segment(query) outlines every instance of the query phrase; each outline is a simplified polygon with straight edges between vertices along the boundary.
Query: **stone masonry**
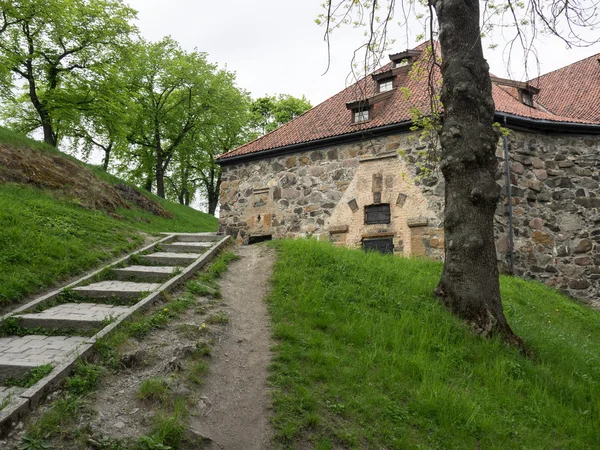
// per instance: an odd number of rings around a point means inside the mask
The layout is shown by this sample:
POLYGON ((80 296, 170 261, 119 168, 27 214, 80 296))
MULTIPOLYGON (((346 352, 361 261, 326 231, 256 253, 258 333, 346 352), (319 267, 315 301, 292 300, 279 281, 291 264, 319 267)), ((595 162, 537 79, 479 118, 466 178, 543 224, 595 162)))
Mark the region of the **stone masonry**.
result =
MULTIPOLYGON (((356 248, 366 239, 377 237, 393 237, 395 254, 443 259, 443 202, 444 188, 443 177, 434 170, 425 176, 421 173, 423 165, 419 164, 426 146, 415 133, 406 133, 223 166, 220 230, 230 235, 239 243, 248 241, 250 237, 269 235, 275 238, 313 237, 356 248), (391 224, 364 225, 364 207, 372 204, 390 204, 391 224)), ((526 278, 535 279, 600 307, 600 136, 550 135, 510 131, 509 147, 514 214, 515 273, 526 278)), ((503 269, 508 269, 508 201, 504 197, 498 205, 495 225, 499 263, 503 269)), ((499 161, 498 181, 506 192, 503 145, 500 140, 497 154, 499 161)))

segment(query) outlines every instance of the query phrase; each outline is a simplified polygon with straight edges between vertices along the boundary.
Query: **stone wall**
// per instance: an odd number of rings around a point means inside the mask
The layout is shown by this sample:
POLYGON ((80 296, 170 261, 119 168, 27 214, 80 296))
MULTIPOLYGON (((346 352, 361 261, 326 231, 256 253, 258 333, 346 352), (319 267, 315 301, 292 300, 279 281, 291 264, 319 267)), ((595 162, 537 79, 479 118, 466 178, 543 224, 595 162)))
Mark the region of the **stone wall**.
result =
MULTIPOLYGON (((351 247, 360 247, 363 239, 380 236, 393 236, 395 254, 443 258, 443 177, 435 171, 425 177, 420 176, 420 160, 425 147, 413 132, 322 149, 225 166, 222 185, 220 229, 233 236, 237 242, 247 242, 251 235, 270 235, 274 238, 313 236, 351 247), (390 204, 392 218, 390 225, 364 225, 364 206, 377 203, 390 204)), ((525 278, 535 279, 600 307, 600 136, 554 136, 512 131, 509 137, 515 256, 515 273, 525 278)), ((503 269, 508 270, 508 202, 505 196, 498 206, 495 223, 499 263, 503 269)), ((499 161, 498 181, 506 192, 503 146, 500 141, 497 154, 499 161)))
MULTIPOLYGON (((509 148, 513 205, 514 246, 515 252, 515 273, 526 278, 539 280, 568 294, 600 307, 600 136, 556 136, 517 132, 512 132, 509 137, 509 148)), ((508 219, 508 202, 506 196, 498 207, 496 218, 497 249, 502 266, 507 269, 509 260, 508 219)), ((504 151, 499 145, 498 152, 502 173, 498 181, 506 192, 504 151)))
POLYGON ((417 255, 441 258, 443 250, 443 232, 440 228, 440 209, 430 204, 429 197, 414 183, 412 166, 399 156, 398 149, 416 151, 423 148, 414 134, 403 134, 288 155, 224 166, 221 188, 220 230, 233 236, 237 242, 247 242, 251 236, 270 235, 274 238, 314 236, 319 239, 327 239, 337 244, 358 248, 364 239, 392 237, 396 254, 417 255), (373 204, 390 204, 391 224, 365 225, 364 207, 373 204), (416 236, 426 239, 426 243, 417 242, 416 236))

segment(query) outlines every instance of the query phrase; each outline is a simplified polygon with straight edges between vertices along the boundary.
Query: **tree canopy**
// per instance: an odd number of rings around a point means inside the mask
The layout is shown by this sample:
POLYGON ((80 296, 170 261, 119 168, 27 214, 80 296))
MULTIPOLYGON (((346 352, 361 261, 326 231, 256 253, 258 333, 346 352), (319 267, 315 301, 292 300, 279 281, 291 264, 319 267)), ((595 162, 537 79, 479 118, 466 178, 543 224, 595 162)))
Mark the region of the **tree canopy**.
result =
POLYGON ((0 91, 6 106, 3 117, 24 133, 42 127, 45 142, 55 147, 64 135, 63 125, 72 119, 82 107, 94 101, 90 87, 91 82, 102 75, 104 70, 117 58, 119 51, 129 44, 131 36, 135 29, 131 22, 136 12, 119 0, 54 0, 41 2, 34 0, 0 1, 3 19, 0 36, 0 65, 10 71, 11 76, 9 88, 0 91))
POLYGON ((258 98, 253 101, 251 107, 252 116, 251 117, 251 125, 257 135, 263 135, 272 131, 313 107, 308 100, 303 96, 299 98, 284 94, 279 95, 267 96, 258 98))

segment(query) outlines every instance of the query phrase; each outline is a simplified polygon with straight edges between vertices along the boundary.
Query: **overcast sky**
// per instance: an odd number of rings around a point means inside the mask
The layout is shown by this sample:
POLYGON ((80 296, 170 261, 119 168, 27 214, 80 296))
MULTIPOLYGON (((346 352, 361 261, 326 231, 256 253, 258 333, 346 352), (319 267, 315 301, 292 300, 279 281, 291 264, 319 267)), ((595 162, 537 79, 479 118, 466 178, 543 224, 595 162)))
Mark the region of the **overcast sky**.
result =
MULTIPOLYGON (((286 93, 296 96, 304 95, 315 105, 345 88, 353 50, 361 44, 363 37, 361 30, 349 28, 338 30, 332 35, 332 63, 328 74, 322 75, 327 66, 327 48, 323 40, 323 29, 314 22, 321 10, 321 0, 222 0, 215 2, 196 0, 129 0, 129 4, 139 12, 137 24, 144 38, 155 41, 171 34, 187 51, 195 48, 208 54, 209 60, 237 73, 238 85, 251 92, 254 98, 268 94, 286 93)), ((589 48, 567 50, 557 39, 537 44, 542 74, 600 52, 600 44, 589 48)), ((494 51, 486 50, 486 56, 494 75, 509 77, 502 54, 502 44, 494 51)), ((397 41, 394 51, 405 51, 407 41, 399 27, 392 26, 397 41)), ((512 67, 512 78, 522 79, 522 64, 518 57, 512 67)), ((530 75, 537 76, 537 68, 530 68, 530 75)), ((409 48, 417 43, 411 38, 409 48)))

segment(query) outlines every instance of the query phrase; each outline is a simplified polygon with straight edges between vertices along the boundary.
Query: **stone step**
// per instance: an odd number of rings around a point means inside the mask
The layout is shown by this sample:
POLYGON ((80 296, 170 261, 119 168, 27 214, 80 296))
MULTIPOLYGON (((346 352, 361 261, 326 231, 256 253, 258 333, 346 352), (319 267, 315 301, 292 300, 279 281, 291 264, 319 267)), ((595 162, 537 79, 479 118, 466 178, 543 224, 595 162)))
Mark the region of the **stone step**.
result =
POLYGON ((216 242, 222 239, 224 237, 213 233, 198 233, 196 234, 177 234, 176 237, 177 241, 182 242, 216 242))
POLYGON ((178 265, 183 265, 185 266, 190 264, 201 256, 201 254, 193 253, 183 253, 161 252, 158 252, 142 256, 143 260, 153 264, 178 265))
POLYGON ((95 283, 89 285, 73 288, 73 290, 82 295, 93 298, 110 297, 116 297, 122 299, 134 298, 144 292, 150 292, 155 290, 161 285, 157 283, 143 283, 124 281, 109 280, 95 283))
POLYGON ((12 386, 14 387, 6 387, 0 386, 0 409, 4 405, 10 402, 11 398, 17 397, 21 394, 27 390, 24 388, 18 387, 12 386))
POLYGON ((161 244, 161 248, 167 252, 178 253, 203 253, 207 249, 213 246, 213 243, 209 242, 177 242, 169 244, 161 244))
POLYGON ((60 328, 80 330, 87 330, 92 329, 101 325, 104 320, 111 318, 117 318, 128 311, 128 307, 105 304, 85 303, 65 303, 50 308, 38 313, 32 313, 15 316, 21 318, 21 325, 28 328, 40 327, 47 328, 60 328))
POLYGON ((29 335, 22 337, 14 337, 0 338, 0 382, 9 377, 20 378, 24 376, 26 372, 36 367, 47 364, 57 365, 72 353, 77 351, 78 347, 85 345, 85 341, 90 338, 75 336, 70 337, 64 336, 51 336, 29 335))
POLYGON ((165 280, 171 277, 177 270, 177 268, 173 266, 140 266, 134 265, 118 269, 114 269, 114 275, 116 280, 129 280, 133 278, 137 280, 165 280))

